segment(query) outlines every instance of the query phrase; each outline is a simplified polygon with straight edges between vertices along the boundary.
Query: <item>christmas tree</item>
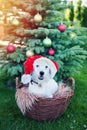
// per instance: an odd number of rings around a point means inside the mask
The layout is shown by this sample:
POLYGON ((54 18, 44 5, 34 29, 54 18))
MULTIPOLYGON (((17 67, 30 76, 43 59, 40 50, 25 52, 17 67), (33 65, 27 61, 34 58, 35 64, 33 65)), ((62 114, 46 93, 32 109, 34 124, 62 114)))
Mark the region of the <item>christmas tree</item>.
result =
POLYGON ((8 63, 5 63, 2 67, 2 71, 4 71, 11 76, 21 76, 23 73, 23 64, 27 57, 30 57, 34 55, 42 55, 51 59, 55 61, 59 64, 59 70, 55 78, 57 80, 65 79, 68 77, 74 75, 72 74, 77 74, 82 66, 83 61, 86 57, 87 53, 83 48, 83 45, 82 36, 80 36, 81 32, 82 29, 69 27, 70 26, 69 22, 64 21, 64 14, 63 9, 65 9, 67 5, 63 3, 58 0, 23 0, 25 1, 17 0, 18 1, 11 0, 5 1, 7 0, 3 0, 0 5, 0 9, 2 13, 1 12, 0 18, 0 20, 4 14, 4 19, 2 24, 6 30, 6 34, 3 38, 3 40, 9 41, 9 44, 6 49, 6 53, 4 55, 4 59, 8 60, 8 63))

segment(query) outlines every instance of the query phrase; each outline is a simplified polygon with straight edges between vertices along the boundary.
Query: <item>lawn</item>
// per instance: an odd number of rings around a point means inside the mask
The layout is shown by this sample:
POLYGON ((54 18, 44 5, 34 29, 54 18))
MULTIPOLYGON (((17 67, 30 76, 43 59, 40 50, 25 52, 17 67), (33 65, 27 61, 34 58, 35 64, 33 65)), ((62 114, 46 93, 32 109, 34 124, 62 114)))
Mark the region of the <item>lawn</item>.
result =
POLYGON ((86 65, 87 67, 87 62, 85 62, 85 63, 82 70, 81 74, 77 76, 75 76, 76 84, 75 89, 75 93, 68 108, 63 116, 60 117, 60 118, 53 121, 41 121, 41 122, 28 119, 22 115, 16 104, 15 97, 15 89, 13 88, 6 87, 6 85, 2 79, 0 82, 0 130, 87 130, 87 70, 86 65))

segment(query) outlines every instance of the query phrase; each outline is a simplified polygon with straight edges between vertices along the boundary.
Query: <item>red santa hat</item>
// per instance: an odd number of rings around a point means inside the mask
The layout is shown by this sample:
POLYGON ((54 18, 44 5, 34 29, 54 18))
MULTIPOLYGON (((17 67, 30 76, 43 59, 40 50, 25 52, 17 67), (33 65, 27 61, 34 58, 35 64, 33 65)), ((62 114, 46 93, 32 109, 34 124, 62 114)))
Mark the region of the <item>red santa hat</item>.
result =
POLYGON ((58 70, 58 68, 59 68, 57 63, 45 57, 38 55, 39 56, 34 56, 27 58, 25 62, 24 63, 24 74, 21 79, 21 82, 25 84, 29 83, 31 80, 31 75, 30 75, 34 70, 33 64, 38 61, 42 62, 44 65, 44 62, 48 63, 50 67, 51 71, 51 77, 53 78, 58 70))
POLYGON ((33 64, 35 60, 41 58, 43 56, 33 56, 28 58, 27 58, 24 64, 24 73, 27 74, 31 74, 33 72, 34 68, 33 69, 33 64))

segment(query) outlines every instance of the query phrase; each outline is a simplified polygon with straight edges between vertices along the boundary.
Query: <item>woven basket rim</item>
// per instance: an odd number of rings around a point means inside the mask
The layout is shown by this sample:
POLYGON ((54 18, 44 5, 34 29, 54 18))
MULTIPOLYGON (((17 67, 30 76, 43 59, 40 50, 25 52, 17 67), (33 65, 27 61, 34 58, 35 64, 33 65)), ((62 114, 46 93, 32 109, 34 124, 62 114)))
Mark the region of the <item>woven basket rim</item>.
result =
MULTIPOLYGON (((64 87, 69 86, 69 83, 72 82, 72 84, 70 88, 71 88, 71 93, 67 96, 69 97, 72 96, 73 96, 75 87, 75 82, 74 78, 71 77, 67 79, 64 85, 64 87)), ((23 90, 21 89, 24 88, 23 91, 26 92, 26 86, 27 88, 29 84, 24 84, 20 82, 18 77, 16 77, 16 91, 19 89, 23 90)), ((55 101, 54 100, 63 98, 67 98, 67 97, 63 97, 59 96, 60 97, 56 96, 53 96, 53 98, 48 98, 42 97, 38 97, 38 99, 45 100, 45 99, 49 101, 51 100, 55 101)), ((28 94, 28 93, 27 92, 27 94, 28 94)))

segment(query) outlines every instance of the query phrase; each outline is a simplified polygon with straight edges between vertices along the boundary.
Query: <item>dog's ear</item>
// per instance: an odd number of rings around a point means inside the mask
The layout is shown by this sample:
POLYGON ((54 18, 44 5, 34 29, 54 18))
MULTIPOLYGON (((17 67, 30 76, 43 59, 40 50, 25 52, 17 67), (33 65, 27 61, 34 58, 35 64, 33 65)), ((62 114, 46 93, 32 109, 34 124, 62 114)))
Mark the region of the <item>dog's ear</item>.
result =
POLYGON ((49 73, 51 76, 51 69, 49 69, 49 73))
POLYGON ((49 70, 49 72, 52 79, 54 77, 56 73, 53 67, 52 66, 49 70))
POLYGON ((23 74, 25 75, 22 75, 21 80, 22 83, 24 84, 28 84, 31 80, 31 75, 27 74, 23 74))
POLYGON ((51 69, 49 69, 50 78, 53 78, 53 75, 51 69))

